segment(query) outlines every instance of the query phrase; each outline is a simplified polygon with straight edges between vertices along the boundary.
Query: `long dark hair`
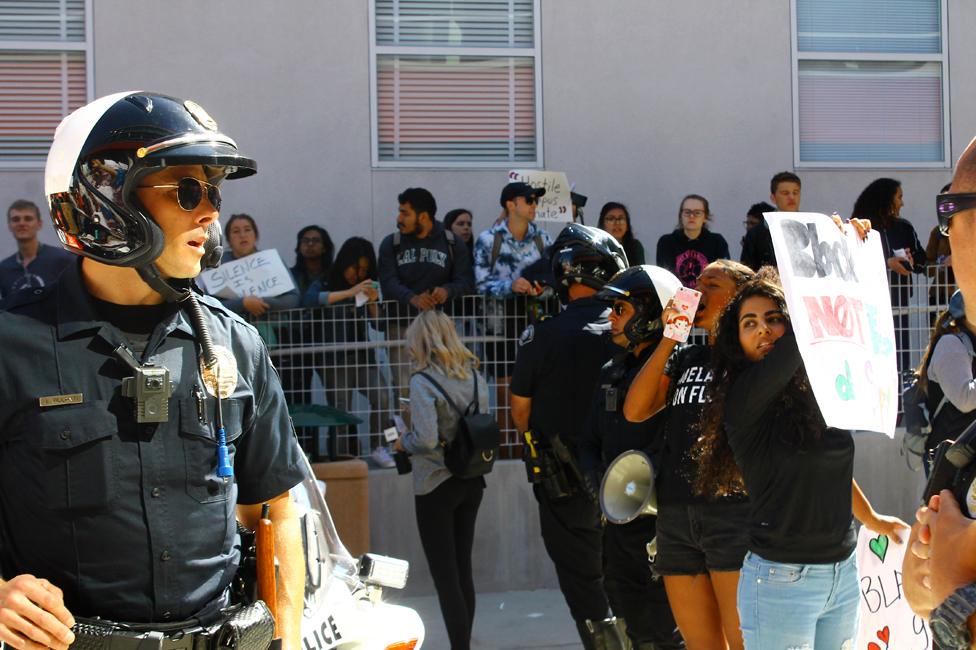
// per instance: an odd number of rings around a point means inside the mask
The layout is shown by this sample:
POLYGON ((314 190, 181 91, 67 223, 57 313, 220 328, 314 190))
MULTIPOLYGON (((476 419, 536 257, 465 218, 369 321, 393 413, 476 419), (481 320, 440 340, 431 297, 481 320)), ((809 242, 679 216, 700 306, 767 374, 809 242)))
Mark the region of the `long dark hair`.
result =
POLYGON ((617 209, 623 211, 627 228, 622 243, 626 247, 635 237, 633 230, 631 219, 628 208, 620 202, 611 201, 604 204, 600 212, 597 226, 599 229, 606 230, 605 225, 605 218, 609 211, 617 209))
POLYGON ((861 193, 856 200, 852 210, 851 218, 862 218, 870 220, 874 229, 879 229, 889 226, 895 218, 893 210, 895 196, 901 185, 900 181, 889 178, 878 178, 870 183, 861 193))
MULTIPOLYGON (((772 300, 788 319, 786 299, 771 267, 765 267, 757 277, 745 283, 720 316, 712 358, 712 378, 707 388, 710 401, 704 408, 701 436, 693 448, 693 455, 699 460, 698 473, 694 485, 696 492, 708 496, 720 496, 745 493, 745 485, 728 440, 724 422, 728 392, 741 373, 754 363, 746 357, 740 342, 738 321, 742 304, 750 297, 764 297, 772 300)), ((784 441, 793 446, 799 447, 819 439, 822 434, 823 424, 805 369, 801 367, 772 404, 768 408, 773 414, 784 441)))
POLYGON ((301 245, 301 241, 305 234, 312 231, 316 232, 321 236, 323 244, 323 251, 320 257, 321 268, 324 275, 331 266, 335 252, 335 246, 329 234, 325 228, 317 225, 310 225, 301 229, 297 234, 295 251, 296 255, 296 260, 295 264, 292 268, 292 272, 304 272, 305 264, 300 252, 301 245))
POLYGON ((342 274, 350 266, 358 268, 358 262, 361 257, 365 257, 369 260, 367 278, 376 279, 377 275, 376 270, 377 266, 375 252, 371 242, 361 237, 351 237, 342 244, 328 273, 327 286, 329 291, 345 290, 352 287, 342 274))

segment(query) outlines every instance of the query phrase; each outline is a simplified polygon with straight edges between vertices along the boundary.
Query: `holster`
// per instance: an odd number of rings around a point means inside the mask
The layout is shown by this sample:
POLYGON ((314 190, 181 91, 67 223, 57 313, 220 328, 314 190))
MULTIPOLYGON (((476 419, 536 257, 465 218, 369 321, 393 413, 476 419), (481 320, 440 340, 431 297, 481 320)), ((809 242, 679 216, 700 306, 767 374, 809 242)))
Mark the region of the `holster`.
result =
POLYGON ((550 500, 564 499, 573 496, 578 493, 580 487, 578 483, 572 480, 572 468, 567 465, 548 439, 533 438, 530 432, 526 432, 527 437, 523 451, 523 460, 526 466, 527 477, 530 483, 539 485, 550 500))

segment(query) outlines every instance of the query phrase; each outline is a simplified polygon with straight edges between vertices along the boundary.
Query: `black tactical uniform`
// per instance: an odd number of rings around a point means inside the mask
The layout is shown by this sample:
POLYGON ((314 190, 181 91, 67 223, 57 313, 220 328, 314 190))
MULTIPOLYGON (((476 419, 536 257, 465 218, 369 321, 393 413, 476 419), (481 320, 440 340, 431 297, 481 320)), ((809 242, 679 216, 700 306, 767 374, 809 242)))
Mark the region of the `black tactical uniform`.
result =
MULTIPOLYGON (((663 581, 653 575, 646 547, 656 534, 656 516, 645 514, 626 524, 605 524, 603 539, 604 585, 614 614, 625 619, 627 632, 635 648, 680 648, 684 647, 668 602, 663 581)), ((588 475, 595 473, 600 475, 617 456, 629 450, 644 450, 655 462, 662 445, 661 418, 656 416, 640 423, 628 423, 622 411, 627 391, 641 368, 654 351, 656 343, 652 343, 636 355, 629 353, 619 355, 603 367, 590 411, 589 422, 580 446, 581 470, 588 475)))
POLYGON ((603 588, 600 511, 585 489, 577 458, 578 446, 600 369, 616 348, 610 340, 607 305, 589 296, 569 300, 570 286, 581 285, 598 290, 615 274, 626 267, 626 257, 620 244, 604 231, 571 223, 563 229, 551 248, 553 277, 565 309, 560 315, 528 327, 521 338, 510 386, 513 395, 532 399, 522 457, 539 506, 541 530, 546 550, 554 563, 559 584, 586 648, 618 648, 623 641, 613 618, 609 616, 609 604, 603 588))
POLYGON ((227 590, 239 562, 235 504, 257 504, 287 491, 302 479, 301 457, 276 375, 257 331, 214 299, 198 297, 215 345, 229 350, 238 365, 236 386, 221 408, 235 476, 227 481, 216 475, 217 443, 213 422, 214 398, 207 393, 200 375, 200 352, 185 313, 169 303, 154 308, 161 319, 147 338, 136 311, 153 307, 128 307, 131 313, 108 312, 85 291, 78 264, 71 264, 55 285, 13 296, 0 314, 0 338, 6 345, 0 360, 0 557, 4 577, 26 573, 45 578, 63 590, 66 607, 75 615, 138 622, 167 622, 207 616, 228 603, 227 590), (145 348, 142 361, 168 367, 174 387, 165 424, 136 424, 132 399, 121 397, 121 382, 133 372, 112 352, 123 341, 138 351, 140 338, 145 348), (121 314, 129 333, 105 320, 121 314))
MULTIPOLYGON (((541 451, 550 444, 550 436, 556 435, 575 457, 601 367, 617 348, 609 341, 606 304, 591 298, 573 300, 560 315, 529 327, 521 338, 511 383, 511 393, 533 399, 529 423, 541 451)), ((610 607, 603 589, 600 514, 598 506, 585 492, 571 470, 567 470, 569 495, 552 499, 541 482, 532 485, 539 505, 541 530, 547 551, 555 565, 559 583, 575 621, 604 620, 610 607)))

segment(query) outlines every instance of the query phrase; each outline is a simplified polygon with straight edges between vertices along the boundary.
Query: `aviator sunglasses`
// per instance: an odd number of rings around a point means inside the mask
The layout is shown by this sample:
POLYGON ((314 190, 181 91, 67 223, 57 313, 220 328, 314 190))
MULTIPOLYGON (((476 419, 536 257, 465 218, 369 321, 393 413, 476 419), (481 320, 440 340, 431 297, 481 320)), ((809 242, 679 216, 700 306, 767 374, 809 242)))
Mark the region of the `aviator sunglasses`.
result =
POLYGON ((221 198, 218 186, 194 177, 183 177, 175 184, 145 185, 139 188, 172 189, 177 189, 177 200, 179 205, 184 211, 191 212, 195 210, 201 202, 205 191, 208 199, 213 208, 219 211, 221 204, 221 198))

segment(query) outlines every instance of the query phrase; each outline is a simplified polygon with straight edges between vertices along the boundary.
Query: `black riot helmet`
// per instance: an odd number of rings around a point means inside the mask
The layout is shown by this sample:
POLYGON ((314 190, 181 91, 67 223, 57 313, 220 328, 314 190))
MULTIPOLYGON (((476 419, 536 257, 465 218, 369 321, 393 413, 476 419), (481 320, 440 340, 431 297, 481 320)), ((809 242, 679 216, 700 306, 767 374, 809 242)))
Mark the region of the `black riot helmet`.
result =
POLYGON ((560 233, 551 248, 551 262, 557 289, 561 299, 564 303, 568 301, 568 289, 571 284, 580 283, 598 290, 602 288, 614 275, 627 267, 626 255, 622 246, 613 236, 603 230, 578 224, 569 224, 560 233))
POLYGON ((653 338, 663 327, 661 318, 664 308, 682 285, 679 279, 666 269, 650 265, 637 265, 629 268, 615 275, 595 297, 608 302, 623 301, 631 304, 635 312, 624 328, 624 333, 632 346, 653 338))
MULTIPOLYGON (((45 169, 45 188, 54 224, 65 249, 109 265, 136 267, 145 281, 170 300, 185 298, 186 288, 174 294, 170 284, 163 282, 153 264, 164 248, 164 235, 151 214, 143 207, 135 191, 146 176, 167 167, 179 165, 202 165, 211 186, 218 186, 226 178, 240 178, 256 173, 256 162, 239 154, 235 141, 219 131, 215 120, 197 103, 155 93, 137 91, 119 93, 99 98, 68 115, 57 128, 45 169)), ((204 268, 218 265, 220 254, 220 228, 214 221, 209 228, 203 263, 204 268)), ((210 198, 212 204, 218 195, 214 189, 200 185, 198 191, 210 198)))

